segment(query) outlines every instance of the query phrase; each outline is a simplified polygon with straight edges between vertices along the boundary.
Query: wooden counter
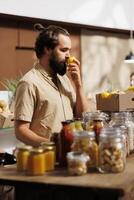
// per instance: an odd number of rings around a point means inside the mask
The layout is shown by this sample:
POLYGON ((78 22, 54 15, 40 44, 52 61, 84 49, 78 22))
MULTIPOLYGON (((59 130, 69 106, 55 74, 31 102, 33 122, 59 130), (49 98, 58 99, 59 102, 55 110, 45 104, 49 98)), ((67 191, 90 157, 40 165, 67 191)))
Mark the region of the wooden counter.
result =
POLYGON ((14 185, 16 189, 16 199, 35 199, 44 199, 45 196, 47 200, 59 199, 58 200, 62 199, 67 200, 81 199, 87 195, 89 200, 113 200, 117 199, 124 200, 134 200, 134 156, 132 156, 127 159, 127 164, 124 173, 114 174, 87 173, 89 174, 82 176, 68 176, 66 169, 56 169, 55 171, 47 173, 42 176, 29 176, 21 174, 16 171, 16 166, 8 166, 0 168, 0 184, 14 185))

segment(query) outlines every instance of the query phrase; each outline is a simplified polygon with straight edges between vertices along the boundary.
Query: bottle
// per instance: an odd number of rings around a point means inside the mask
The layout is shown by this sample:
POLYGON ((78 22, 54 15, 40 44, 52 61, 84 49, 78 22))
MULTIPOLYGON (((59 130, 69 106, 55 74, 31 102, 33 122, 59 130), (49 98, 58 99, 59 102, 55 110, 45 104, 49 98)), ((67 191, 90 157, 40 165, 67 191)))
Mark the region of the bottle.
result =
POLYGON ((117 173, 122 172, 125 168, 126 160, 125 147, 122 135, 121 129, 110 127, 106 128, 104 128, 101 130, 99 146, 99 166, 98 168, 101 173, 117 173))
POLYGON ((44 155, 44 151, 43 148, 32 148, 30 152, 30 154, 28 158, 27 170, 27 174, 30 175, 43 175, 45 171, 44 155))
POLYGON ((62 129, 60 133, 59 134, 60 145, 59 160, 59 165, 62 166, 66 166, 67 164, 67 162, 66 157, 67 153, 71 151, 71 146, 73 142, 73 132, 71 124, 74 121, 70 120, 65 120, 67 121, 63 121, 62 124, 62 129))
POLYGON ((17 160, 17 170, 23 172, 25 172, 27 170, 27 166, 28 158, 30 154, 30 150, 32 149, 32 146, 27 146, 29 145, 20 144, 22 145, 18 145, 16 150, 17 160))

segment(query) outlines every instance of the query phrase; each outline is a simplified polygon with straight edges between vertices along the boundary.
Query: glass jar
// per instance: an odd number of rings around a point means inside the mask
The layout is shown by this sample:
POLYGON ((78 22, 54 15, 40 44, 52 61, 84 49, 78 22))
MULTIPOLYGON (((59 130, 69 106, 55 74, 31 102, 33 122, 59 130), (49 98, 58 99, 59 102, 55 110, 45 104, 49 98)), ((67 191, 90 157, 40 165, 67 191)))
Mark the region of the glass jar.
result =
POLYGON ((81 118, 76 118, 74 119, 75 127, 75 131, 83 131, 83 127, 82 124, 83 122, 81 118))
POLYGON ((30 175, 43 175, 45 171, 44 152, 43 148, 32 148, 30 152, 30 154, 28 158, 27 170, 27 174, 30 175))
POLYGON ((53 142, 45 142, 41 143, 41 148, 43 148, 44 152, 44 159, 45 167, 45 171, 49 171, 54 170, 56 162, 56 150, 55 146, 53 142))
POLYGON ((60 133, 59 134, 60 145, 59 158, 59 162, 60 166, 65 166, 67 165, 66 154, 71 151, 71 146, 73 142, 73 132, 72 125, 73 121, 71 120, 65 120, 67 121, 63 121, 62 124, 62 129, 60 133))
POLYGON ((130 153, 133 153, 134 151, 134 124, 132 114, 131 112, 126 112, 124 113, 125 117, 125 124, 127 128, 128 140, 130 153))
POLYGON ((85 112, 84 114, 83 112, 83 117, 84 125, 85 129, 91 131, 91 130, 95 132, 96 142, 99 143, 99 135, 101 131, 102 128, 107 126, 106 120, 107 122, 107 117, 108 117, 106 113, 100 112, 85 112))
POLYGON ((28 158, 30 154, 30 150, 32 149, 32 146, 25 145, 21 144, 22 145, 18 145, 16 149, 17 163, 17 169, 18 171, 22 171, 22 172, 27 170, 27 166, 28 158))
POLYGON ((89 160, 89 156, 87 154, 80 152, 70 152, 68 153, 67 154, 67 159, 68 167, 68 171, 70 175, 83 175, 87 173, 87 163, 89 160))
POLYGON ((71 151, 78 152, 82 152, 87 154, 88 156, 89 154, 90 159, 88 163, 88 168, 96 168, 97 165, 98 167, 98 146, 95 139, 95 133, 92 131, 83 131, 79 132, 76 132, 74 135, 74 141, 71 148, 73 150, 71 151))
POLYGON ((113 173, 117 173, 122 172, 125 168, 126 159, 125 148, 123 138, 121 132, 121 130, 117 128, 109 127, 110 128, 106 128, 102 129, 100 136, 99 151, 99 171, 103 173, 109 173, 109 172, 113 173))
POLYGON ((134 151, 134 123, 132 117, 132 113, 128 112, 116 112, 111 114, 111 121, 109 122, 109 126, 112 127, 117 127, 121 129, 122 130, 122 134, 124 134, 126 146, 126 154, 127 156, 134 151))

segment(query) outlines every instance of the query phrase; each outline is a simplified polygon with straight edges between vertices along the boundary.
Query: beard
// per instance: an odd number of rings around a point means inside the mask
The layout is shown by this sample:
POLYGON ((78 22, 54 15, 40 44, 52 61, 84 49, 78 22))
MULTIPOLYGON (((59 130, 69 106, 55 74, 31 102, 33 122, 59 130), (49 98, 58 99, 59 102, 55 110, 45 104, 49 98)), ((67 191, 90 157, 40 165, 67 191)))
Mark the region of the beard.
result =
POLYGON ((50 66, 54 73, 58 74, 62 76, 66 73, 67 65, 66 67, 66 62, 64 61, 58 61, 57 58, 53 52, 49 61, 50 66))

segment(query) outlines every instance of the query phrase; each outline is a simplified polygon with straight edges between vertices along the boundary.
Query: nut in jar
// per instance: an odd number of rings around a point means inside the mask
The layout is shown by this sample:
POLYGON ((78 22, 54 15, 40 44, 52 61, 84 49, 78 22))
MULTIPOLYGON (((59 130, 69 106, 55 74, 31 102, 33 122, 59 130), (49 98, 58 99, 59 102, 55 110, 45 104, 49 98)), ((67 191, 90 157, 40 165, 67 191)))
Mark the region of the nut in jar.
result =
POLYGON ((107 172, 117 173, 122 172, 125 168, 126 157, 125 152, 125 148, 123 138, 121 134, 120 133, 121 130, 116 128, 109 127, 102 130, 100 137, 99 152, 99 171, 104 173, 107 172))
POLYGON ((88 168, 96 168, 97 165, 98 167, 98 144, 96 142, 95 137, 95 133, 92 131, 80 131, 82 132, 78 132, 74 133, 74 141, 72 145, 72 151, 77 152, 82 152, 87 154, 88 156, 89 154, 90 160, 88 162, 88 168))
POLYGON ((90 159, 88 155, 84 153, 80 152, 69 152, 67 155, 67 157, 68 171, 70 175, 83 175, 87 173, 87 163, 89 160, 90 159))

